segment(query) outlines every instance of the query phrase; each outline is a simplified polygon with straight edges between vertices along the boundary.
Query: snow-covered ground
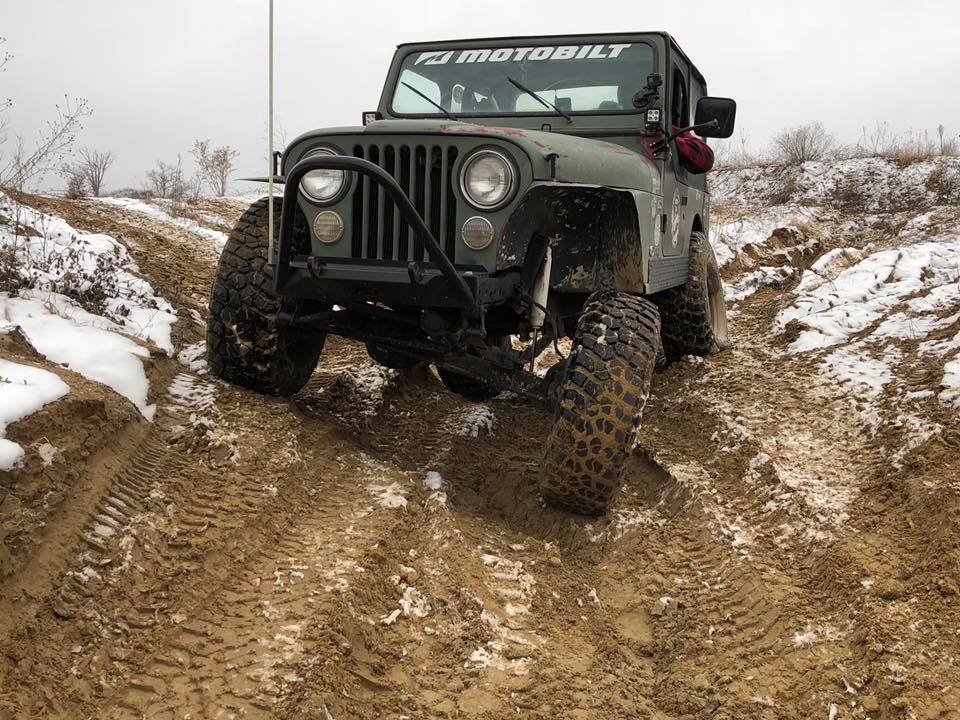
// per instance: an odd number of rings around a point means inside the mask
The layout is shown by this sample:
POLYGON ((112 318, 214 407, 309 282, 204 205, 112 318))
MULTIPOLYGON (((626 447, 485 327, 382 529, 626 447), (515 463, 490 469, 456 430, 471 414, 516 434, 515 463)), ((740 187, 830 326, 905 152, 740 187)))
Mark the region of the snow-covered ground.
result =
POLYGON ((32 414, 47 404, 59 399, 69 392, 69 387, 56 375, 40 368, 14 363, 0 358, 0 470, 10 470, 20 462, 24 454, 24 448, 4 437, 7 426, 32 414))
MULTIPOLYGON (((48 360, 108 386, 131 401, 147 419, 152 419, 155 407, 147 402, 149 386, 142 359, 150 356, 150 345, 172 356, 171 328, 177 317, 171 304, 156 294, 122 244, 108 235, 80 232, 58 217, 40 212, 0 193, 0 250, 4 253, 7 275, 0 297, 0 335, 18 328, 34 349, 48 360)), ((0 386, 0 395, 5 411, 0 419, 0 429, 66 394, 70 388, 53 373, 7 362, 0 376, 9 379, 0 386)), ((11 464, 18 462, 23 452, 4 440, 4 456, 11 464)))
MULTIPOLYGON (((107 197, 109 198, 99 198, 99 202, 142 214, 159 221, 175 225, 206 238, 212 241, 214 248, 219 251, 226 242, 228 233, 205 226, 193 218, 174 215, 172 211, 173 206, 172 201, 166 201, 160 200, 149 202, 140 199, 107 197)), ((219 218, 213 218, 211 215, 209 224, 214 225, 222 224, 219 218)))
POLYGON ((937 394, 943 403, 960 408, 960 223, 960 158, 939 158, 902 167, 886 159, 863 159, 829 163, 808 163, 799 168, 752 168, 719 172, 713 187, 716 208, 712 238, 719 263, 727 268, 727 302, 740 303, 765 285, 784 289, 788 297, 770 327, 771 335, 789 337, 787 353, 815 356, 821 372, 859 400, 869 425, 879 422, 872 404, 885 392, 905 404, 937 394), (908 376, 931 369, 940 378, 935 390, 911 390, 908 376))

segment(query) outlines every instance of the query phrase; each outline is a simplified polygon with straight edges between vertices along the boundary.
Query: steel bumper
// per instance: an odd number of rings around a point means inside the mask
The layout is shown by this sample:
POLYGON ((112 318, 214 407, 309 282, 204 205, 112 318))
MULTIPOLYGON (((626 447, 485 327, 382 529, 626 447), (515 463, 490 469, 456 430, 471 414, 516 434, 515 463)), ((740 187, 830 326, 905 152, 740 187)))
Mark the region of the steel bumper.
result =
POLYGON ((506 296, 513 283, 512 275, 505 278, 495 278, 482 269, 464 271, 455 268, 401 187, 393 177, 374 163, 356 157, 319 155, 302 159, 286 174, 278 244, 271 259, 274 263, 274 289, 277 295, 321 299, 331 302, 358 300, 457 308, 476 315, 482 306, 506 296), (292 235, 300 182, 305 174, 316 169, 333 169, 365 174, 385 191, 426 251, 430 262, 347 261, 291 255, 292 235))

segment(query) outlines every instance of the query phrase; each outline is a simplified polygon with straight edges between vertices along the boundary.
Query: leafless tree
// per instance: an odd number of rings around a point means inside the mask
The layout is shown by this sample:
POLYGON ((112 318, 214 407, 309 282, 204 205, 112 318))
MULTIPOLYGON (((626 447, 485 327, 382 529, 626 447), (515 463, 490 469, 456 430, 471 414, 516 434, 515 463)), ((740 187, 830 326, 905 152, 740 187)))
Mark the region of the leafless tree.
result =
POLYGON ((211 148, 209 140, 196 140, 191 152, 198 166, 198 186, 200 182, 204 182, 215 196, 224 196, 227 192, 228 180, 234 169, 234 162, 239 153, 228 146, 216 148, 211 148))
POLYGON ((72 101, 67 95, 62 107, 58 104, 56 108, 57 116, 49 121, 33 146, 28 148, 26 141, 22 136, 18 137, 16 147, 6 161, 0 155, 0 187, 12 187, 21 190, 27 182, 51 170, 61 166, 63 161, 70 151, 82 126, 82 120, 91 114, 91 110, 86 100, 81 98, 72 101))
POLYGON ((822 160, 828 157, 836 148, 836 142, 833 136, 818 121, 808 124, 791 128, 780 132, 773 137, 773 143, 777 160, 789 165, 798 165, 805 162, 822 160))
POLYGON ((115 157, 112 152, 92 151, 84 147, 80 152, 80 161, 74 165, 65 167, 64 171, 68 178, 74 175, 81 177, 86 187, 94 197, 100 197, 106 173, 113 164, 115 157))
POLYGON ((155 168, 147 173, 150 190, 157 196, 164 199, 169 198, 178 199, 184 195, 185 191, 181 160, 179 155, 177 164, 169 164, 158 160, 155 168))

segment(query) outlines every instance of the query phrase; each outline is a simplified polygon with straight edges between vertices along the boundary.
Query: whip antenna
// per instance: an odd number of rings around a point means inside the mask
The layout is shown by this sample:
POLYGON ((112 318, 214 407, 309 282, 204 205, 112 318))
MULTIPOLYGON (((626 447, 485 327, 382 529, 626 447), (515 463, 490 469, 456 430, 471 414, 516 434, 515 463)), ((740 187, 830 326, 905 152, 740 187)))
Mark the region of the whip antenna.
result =
POLYGON ((273 86, 273 68, 274 52, 273 48, 274 34, 274 5, 273 0, 269 0, 268 43, 268 172, 268 193, 269 197, 268 208, 268 264, 274 264, 274 173, 275 169, 273 121, 274 117, 273 102, 274 93, 273 86))

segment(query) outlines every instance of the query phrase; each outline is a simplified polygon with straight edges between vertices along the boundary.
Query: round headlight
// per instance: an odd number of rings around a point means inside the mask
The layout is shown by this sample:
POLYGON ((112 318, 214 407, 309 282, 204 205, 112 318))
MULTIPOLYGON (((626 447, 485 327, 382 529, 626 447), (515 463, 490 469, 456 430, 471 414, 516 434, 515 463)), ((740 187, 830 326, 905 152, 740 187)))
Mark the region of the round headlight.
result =
POLYGON ((510 195, 514 185, 514 169, 512 163, 501 153, 490 150, 480 150, 466 160, 461 173, 461 189, 467 199, 480 210, 492 210, 503 204, 510 195))
MULTIPOLYGON (((300 183, 300 188, 308 197, 319 202, 329 202, 338 196, 344 188, 346 177, 344 171, 329 169, 318 169, 307 172, 300 183)), ((304 156, 304 158, 320 155, 337 155, 333 150, 326 148, 319 148, 304 156)))

